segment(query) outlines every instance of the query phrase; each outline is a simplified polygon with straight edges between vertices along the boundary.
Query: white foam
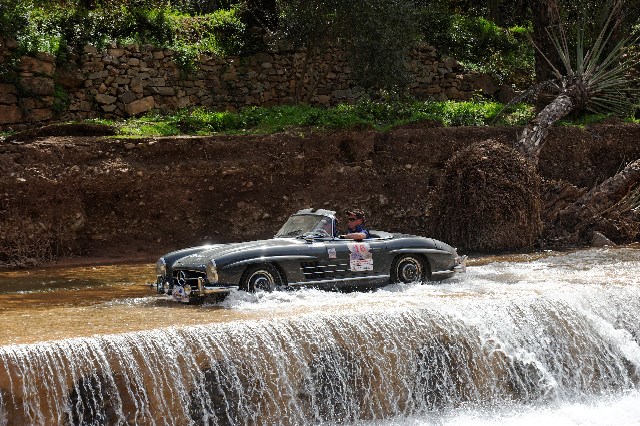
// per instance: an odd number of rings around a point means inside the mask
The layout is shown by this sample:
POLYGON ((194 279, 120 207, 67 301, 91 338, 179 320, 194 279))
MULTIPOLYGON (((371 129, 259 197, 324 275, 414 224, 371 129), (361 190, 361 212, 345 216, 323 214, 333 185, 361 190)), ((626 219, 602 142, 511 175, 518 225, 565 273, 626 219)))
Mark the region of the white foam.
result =
POLYGON ((475 407, 465 407, 461 409, 444 413, 440 412, 425 416, 393 419, 386 421, 362 422, 357 424, 372 426, 502 426, 516 425, 521 426, 538 426, 542 425, 565 426, 637 426, 640 422, 640 391, 630 391, 617 394, 610 395, 588 401, 558 404, 546 406, 529 406, 515 405, 493 409, 479 409, 475 407))

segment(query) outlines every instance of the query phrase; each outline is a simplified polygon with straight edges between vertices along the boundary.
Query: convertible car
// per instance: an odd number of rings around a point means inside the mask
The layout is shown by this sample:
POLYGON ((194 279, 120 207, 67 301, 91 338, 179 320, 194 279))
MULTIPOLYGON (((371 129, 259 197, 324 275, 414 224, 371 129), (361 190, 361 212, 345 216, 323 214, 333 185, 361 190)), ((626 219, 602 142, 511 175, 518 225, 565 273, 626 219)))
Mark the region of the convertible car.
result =
POLYGON ((311 287, 324 288, 357 287, 370 288, 395 283, 410 283, 447 278, 466 269, 466 256, 459 256, 454 248, 438 240, 418 236, 370 230, 370 238, 359 240, 340 239, 337 235, 337 222, 334 211, 319 209, 303 209, 292 215, 272 239, 239 243, 208 245, 184 249, 166 254, 157 261, 156 268, 157 275, 156 288, 158 293, 172 296, 175 300, 183 302, 195 301, 212 294, 225 293, 238 289, 250 292, 265 291, 269 292, 279 288, 311 287))

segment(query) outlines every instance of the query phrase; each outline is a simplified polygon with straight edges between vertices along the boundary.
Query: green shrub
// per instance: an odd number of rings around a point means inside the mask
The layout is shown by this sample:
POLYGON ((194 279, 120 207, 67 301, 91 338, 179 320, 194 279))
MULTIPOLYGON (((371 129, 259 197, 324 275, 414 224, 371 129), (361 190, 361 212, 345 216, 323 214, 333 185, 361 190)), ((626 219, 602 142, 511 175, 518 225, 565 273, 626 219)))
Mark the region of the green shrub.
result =
POLYGON ((198 68, 198 64, 200 53, 200 51, 197 46, 187 44, 179 41, 174 43, 171 47, 176 53, 173 59, 183 74, 190 74, 196 72, 198 68))
POLYGON ((17 39, 17 36, 29 25, 29 4, 27 1, 19 0, 2 0, 0 3, 0 27, 2 30, 2 36, 8 38, 17 39))
POLYGON ((222 55, 238 54, 242 51, 244 44, 244 37, 245 27, 239 17, 236 9, 220 10, 210 14, 198 16, 192 16, 181 14, 174 14, 170 16, 171 25, 175 35, 175 39, 182 45, 193 46, 194 50, 222 55))
POLYGON ((503 28, 482 17, 472 17, 454 14, 443 8, 434 7, 421 10, 420 16, 424 40, 433 45, 442 53, 456 58, 467 68, 491 74, 501 83, 513 83, 518 87, 529 87, 534 80, 534 52, 527 38, 528 28, 517 26, 510 28, 503 28))
POLYGON ((173 31, 165 9, 150 9, 135 7, 118 6, 114 7, 97 8, 93 10, 80 9, 67 10, 58 16, 58 25, 64 29, 64 39, 69 46, 82 46, 88 44, 92 44, 98 47, 103 47, 110 42, 129 42, 146 43, 158 45, 165 45, 173 40, 173 31))
MULTIPOLYGON (((90 44, 100 48, 114 42, 122 44, 134 43, 170 47, 181 53, 186 64, 201 53, 210 52, 223 55, 240 53, 243 49, 245 28, 236 9, 220 10, 204 15, 194 16, 186 15, 166 1, 124 0, 108 2, 96 1, 93 8, 82 7, 78 2, 35 2, 31 0, 4 0, 0 5, 0 22, 4 34, 17 39, 23 53, 42 51, 58 54, 69 46, 74 48, 90 44)), ((180 2, 176 2, 184 9, 191 8, 180 2)))
POLYGON ((244 45, 244 35, 245 27, 238 17, 235 9, 229 10, 220 10, 210 14, 201 16, 192 16, 174 13, 168 17, 174 36, 174 42, 169 46, 177 52, 176 61, 183 72, 187 73, 196 72, 198 60, 201 54, 212 53, 222 56, 241 53, 244 45))
POLYGON ((145 135, 172 134, 173 131, 188 134, 237 133, 272 133, 302 128, 313 129, 343 129, 366 128, 385 130, 401 125, 426 121, 437 121, 446 126, 482 126, 495 124, 518 125, 526 123, 533 115, 532 108, 526 105, 514 105, 509 112, 503 112, 503 104, 479 100, 464 102, 399 102, 376 102, 367 100, 353 104, 343 104, 329 108, 306 106, 247 107, 237 112, 210 111, 204 108, 197 108, 191 111, 185 110, 163 118, 158 117, 131 119, 121 126, 121 133, 125 135, 140 136, 145 135))

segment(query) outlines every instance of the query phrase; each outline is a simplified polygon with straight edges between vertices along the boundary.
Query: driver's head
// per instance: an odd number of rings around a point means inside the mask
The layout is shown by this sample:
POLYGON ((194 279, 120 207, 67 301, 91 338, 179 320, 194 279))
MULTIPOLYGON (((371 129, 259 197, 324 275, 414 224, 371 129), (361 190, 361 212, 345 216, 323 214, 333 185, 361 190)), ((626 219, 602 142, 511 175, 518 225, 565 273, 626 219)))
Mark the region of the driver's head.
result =
POLYGON ((363 210, 357 209, 350 209, 345 211, 345 215, 346 215, 349 226, 356 224, 356 225, 365 223, 365 214, 363 210))

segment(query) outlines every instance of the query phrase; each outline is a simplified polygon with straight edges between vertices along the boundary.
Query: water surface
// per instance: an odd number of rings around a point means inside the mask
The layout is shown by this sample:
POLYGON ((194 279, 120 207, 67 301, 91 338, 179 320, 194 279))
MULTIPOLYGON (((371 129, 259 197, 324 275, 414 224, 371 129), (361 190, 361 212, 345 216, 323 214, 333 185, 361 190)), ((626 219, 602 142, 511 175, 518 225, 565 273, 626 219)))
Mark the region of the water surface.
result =
POLYGON ((255 294, 236 291, 223 301, 194 306, 171 302, 153 293, 153 265, 121 265, 0 273, 0 315, 5 331, 0 340, 0 424, 278 424, 453 425, 534 424, 589 425, 636 424, 640 414, 640 249, 625 247, 475 259, 467 273, 442 282, 419 285, 391 285, 372 292, 337 293, 311 289, 255 294))

